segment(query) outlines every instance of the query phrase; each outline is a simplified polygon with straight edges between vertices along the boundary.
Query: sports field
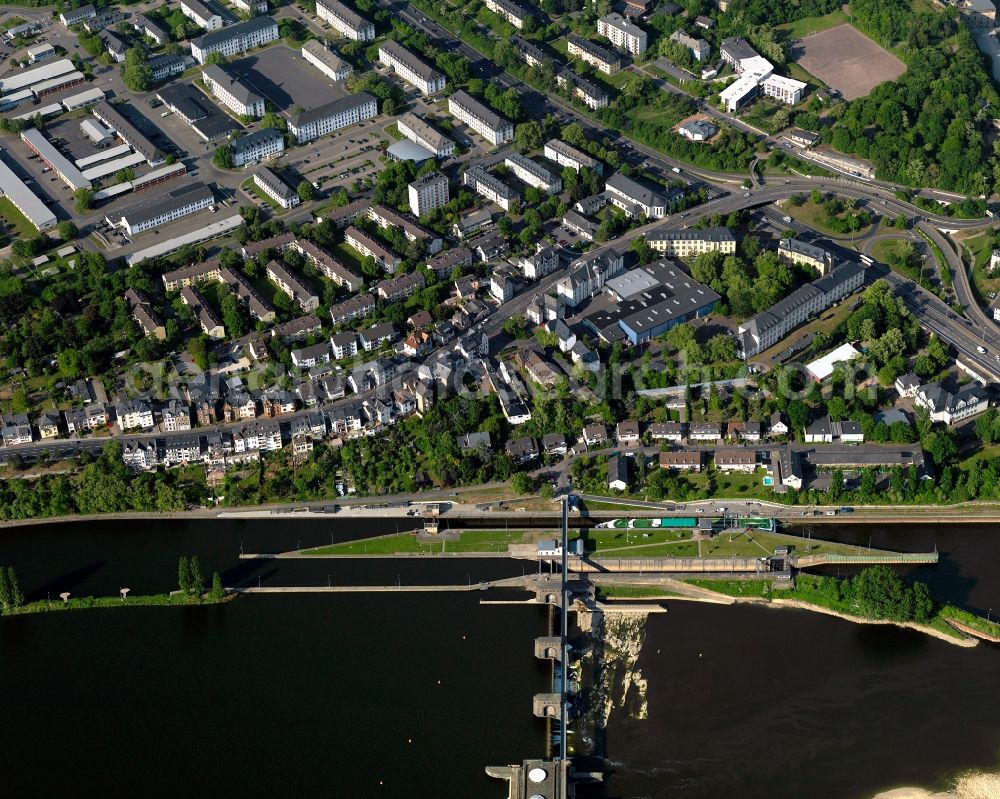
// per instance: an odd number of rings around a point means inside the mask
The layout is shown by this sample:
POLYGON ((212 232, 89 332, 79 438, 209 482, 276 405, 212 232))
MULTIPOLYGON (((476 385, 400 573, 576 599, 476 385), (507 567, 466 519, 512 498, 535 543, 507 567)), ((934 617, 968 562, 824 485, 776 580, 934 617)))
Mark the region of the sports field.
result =
POLYGON ((790 59, 837 91, 847 100, 865 96, 878 84, 895 79, 906 70, 904 63, 848 24, 842 24, 807 36, 793 43, 791 47, 790 59))

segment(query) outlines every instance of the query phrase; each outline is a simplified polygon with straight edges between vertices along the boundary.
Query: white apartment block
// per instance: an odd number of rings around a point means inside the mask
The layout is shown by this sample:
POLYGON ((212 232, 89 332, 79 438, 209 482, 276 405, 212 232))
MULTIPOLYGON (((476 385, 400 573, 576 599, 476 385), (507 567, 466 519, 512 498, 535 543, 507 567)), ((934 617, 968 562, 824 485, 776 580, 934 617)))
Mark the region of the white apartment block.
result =
POLYGON ((319 18, 330 25, 348 38, 356 41, 369 42, 375 40, 375 29, 372 23, 337 0, 316 0, 316 13, 319 18))
POLYGON ((647 50, 647 36, 646 32, 617 13, 612 13, 598 19, 597 24, 597 30, 599 34, 606 37, 617 47, 635 55, 640 55, 647 50))
POLYGON ((600 71, 608 75, 613 74, 621 68, 621 60, 617 55, 590 41, 574 34, 570 34, 567 38, 567 44, 568 54, 578 58, 590 64, 600 71))
POLYGON ((807 87, 806 83, 786 77, 772 74, 762 84, 765 95, 775 98, 789 105, 797 104, 802 98, 803 93, 807 87))
POLYGON ((233 157, 235 166, 243 166, 267 160, 285 151, 285 142, 283 134, 272 128, 265 128, 238 138, 230 142, 230 147, 233 157))
POLYGON ((218 65, 203 66, 202 79, 205 85, 220 102, 239 116, 246 116, 254 118, 262 118, 265 112, 264 98, 253 91, 238 78, 218 65))
POLYGON ((602 163, 579 150, 557 139, 553 139, 544 144, 544 157, 563 167, 568 167, 578 172, 583 168, 589 168, 602 175, 603 169, 602 163))
POLYGON ((504 163, 517 178, 529 186, 542 190, 551 195, 559 193, 562 188, 561 178, 528 158, 518 153, 512 153, 505 157, 504 163))
POLYGON ((241 11, 248 14, 266 14, 268 10, 267 0, 231 0, 231 4, 241 11))
POLYGON ((273 260, 268 263, 266 271, 268 278, 273 282, 288 296, 294 301, 299 304, 303 311, 307 313, 317 309, 319 305, 319 297, 283 265, 273 260))
POLYGON ((736 238, 728 228, 716 227, 717 228, 691 229, 675 231, 655 230, 646 234, 646 242, 651 248, 668 257, 688 258, 707 252, 719 252, 732 255, 736 250, 736 238))
POLYGON ((424 175, 408 185, 409 204, 411 211, 415 216, 420 217, 432 210, 443 206, 449 202, 449 185, 447 177, 440 172, 434 171, 424 175))
POLYGON ((301 201, 297 193, 290 186, 271 170, 266 167, 260 167, 253 175, 254 183, 268 196, 286 210, 299 205, 301 201))
POLYGON ((367 93, 360 93, 337 99, 320 107, 302 112, 289 122, 289 129, 299 143, 310 141, 344 127, 373 118, 378 114, 376 98, 367 93))
POLYGON ((399 117, 397 121, 397 127, 400 133, 405 137, 435 154, 437 158, 445 158, 453 155, 455 148, 455 143, 446 137, 415 115, 408 112, 399 117))
POLYGON ((523 29, 525 21, 530 15, 529 11, 511 0, 485 0, 485 4, 488 10, 502 17, 512 25, 519 30, 523 29))
POLYGON ((484 170, 480 165, 473 165, 463 175, 463 185, 472 187, 478 194, 495 203, 508 212, 512 203, 518 199, 518 193, 511 189, 504 183, 484 170))
POLYGON ((449 112, 495 146, 505 144, 513 139, 514 131, 513 124, 495 112, 491 110, 463 90, 459 90, 448 98, 449 112))
POLYGON ((430 95, 444 90, 446 82, 445 76, 431 67, 405 48, 394 41, 387 39, 380 44, 378 49, 379 59, 383 64, 390 67, 404 80, 414 86, 425 95, 430 95))
POLYGON ((568 69, 564 69, 558 73, 556 78, 557 84, 561 87, 571 86, 573 94, 592 110, 596 110, 606 107, 609 103, 609 96, 607 92, 593 83, 568 69))
POLYGON ((156 228, 187 215, 207 208, 215 202, 211 189, 203 183, 195 183, 180 187, 160 196, 146 200, 142 200, 115 212, 116 218, 107 217, 108 223, 122 228, 132 236, 150 229, 156 228))
POLYGON ((184 16, 193 21, 197 25, 209 31, 213 31, 221 29, 225 23, 221 16, 196 0, 181 0, 180 8, 184 16))
POLYGON ((241 54, 279 38, 278 26, 270 17, 262 16, 212 32, 191 41, 191 54, 199 64, 204 64, 209 53, 218 52, 227 57, 241 54))
POLYGON ((609 200, 616 206, 620 208, 631 218, 635 218, 642 214, 651 219, 662 219, 666 214, 666 199, 661 195, 620 173, 616 173, 606 180, 606 190, 609 200))
POLYGON ((304 60, 310 63, 334 82, 344 80, 352 74, 353 68, 350 64, 342 59, 335 53, 324 46, 317 39, 311 39, 302 46, 301 52, 304 60))

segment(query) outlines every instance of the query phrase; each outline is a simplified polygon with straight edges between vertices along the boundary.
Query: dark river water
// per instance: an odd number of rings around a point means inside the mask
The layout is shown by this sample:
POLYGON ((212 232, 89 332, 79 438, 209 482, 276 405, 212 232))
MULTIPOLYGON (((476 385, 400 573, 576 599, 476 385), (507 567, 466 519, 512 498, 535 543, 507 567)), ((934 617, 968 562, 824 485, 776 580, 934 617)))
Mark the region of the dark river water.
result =
MULTIPOLYGON (((531 716, 531 696, 547 687, 548 669, 532 657, 532 639, 546 631, 546 612, 534 606, 480 606, 478 594, 246 596, 224 606, 91 611, 0 620, 4 796, 39 797, 92 793, 175 797, 194 788, 219 796, 502 798, 505 786, 484 776, 483 767, 541 755, 545 728, 531 716)), ((639 666, 648 682, 649 718, 639 721, 613 711, 608 731, 609 797, 858 798, 901 784, 941 785, 958 770, 1000 768, 1000 648, 984 646, 969 651, 897 628, 864 627, 806 612, 673 603, 668 613, 650 617, 639 666)), ((394 531, 395 521, 171 521, 31 526, 0 531, 0 562, 16 565, 29 596, 112 595, 125 585, 138 594, 174 588, 178 555, 199 554, 206 574, 219 569, 226 584, 299 585, 460 582, 521 574, 522 564, 500 560, 422 561, 239 561, 238 552, 273 552, 394 531)), ((1000 539, 989 526, 877 528, 859 525, 838 527, 837 536, 866 546, 941 551, 941 564, 911 574, 930 583, 935 595, 983 612, 1000 606, 1000 539)))

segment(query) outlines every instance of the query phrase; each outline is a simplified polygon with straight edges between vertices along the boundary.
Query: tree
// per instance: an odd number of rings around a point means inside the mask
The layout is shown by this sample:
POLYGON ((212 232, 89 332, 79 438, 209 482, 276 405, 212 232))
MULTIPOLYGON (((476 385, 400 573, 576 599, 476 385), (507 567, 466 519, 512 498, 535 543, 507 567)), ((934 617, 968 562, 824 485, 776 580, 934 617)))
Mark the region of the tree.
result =
POLYGON ((58 231, 60 238, 64 241, 70 241, 76 238, 78 234, 78 228, 72 221, 65 220, 58 223, 58 231))
POLYGON ((517 340, 525 337, 526 333, 526 325, 525 318, 519 315, 515 315, 507 319, 503 324, 501 328, 503 333, 512 339, 517 340))
POLYGON ((196 554, 190 558, 189 564, 190 576, 190 590, 194 595, 199 596, 204 592, 204 579, 199 559, 196 554))
POLYGON ((86 188, 79 188, 74 193, 74 203, 76 211, 81 214, 91 210, 93 203, 93 190, 86 188))
POLYGON ((511 484, 513 490, 519 494, 528 494, 534 489, 533 481, 527 473, 523 472, 518 472, 513 476, 511 484))
POLYGON ((312 184, 312 183, 307 180, 302 180, 297 186, 296 191, 299 197, 302 202, 307 202, 315 198, 315 189, 312 184))
POLYGON ((24 603, 24 595, 20 585, 18 576, 13 566, 6 566, 6 580, 9 599, 9 603, 12 608, 20 608, 24 603))
POLYGON ((928 623, 932 620, 934 613, 934 603, 931 597, 927 585, 921 582, 915 582, 912 587, 913 599, 913 617, 916 622, 924 624, 928 623))
POLYGON ((178 563, 178 587, 182 593, 187 594, 191 592, 191 574, 189 562, 187 556, 180 556, 178 563))
POLYGON ((514 142, 515 146, 523 152, 539 149, 545 142, 544 132, 539 122, 533 120, 528 122, 518 124, 515 129, 514 142))
POLYGON ((213 600, 218 600, 224 597, 225 593, 222 584, 221 578, 219 573, 215 570, 212 577, 212 586, 210 595, 213 600))
POLYGON ((912 596, 897 574, 889 566, 879 565, 865 568, 851 580, 854 596, 860 613, 867 618, 906 621, 913 617, 912 596))
POLYGON ((9 610, 11 598, 10 595, 10 587, 8 582, 6 569, 2 566, 0 566, 0 610, 9 610))
POLYGON ((216 148, 212 160, 214 165, 221 169, 231 169, 235 168, 235 162, 232 150, 229 144, 223 144, 216 148))
POLYGON ((153 80, 153 73, 147 62, 147 55, 144 47, 134 46, 126 52, 125 63, 122 72, 122 80, 126 87, 135 92, 144 92, 148 90, 153 80))

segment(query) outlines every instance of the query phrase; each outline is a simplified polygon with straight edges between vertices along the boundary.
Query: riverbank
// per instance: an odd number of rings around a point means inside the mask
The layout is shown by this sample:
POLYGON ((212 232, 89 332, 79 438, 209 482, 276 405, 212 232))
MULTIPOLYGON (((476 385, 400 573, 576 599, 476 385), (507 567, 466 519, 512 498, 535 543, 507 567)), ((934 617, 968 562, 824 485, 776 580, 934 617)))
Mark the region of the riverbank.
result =
POLYGON ((0 616, 12 616, 103 608, 166 606, 177 607, 193 607, 225 603, 235 600, 239 593, 228 590, 222 597, 212 597, 209 593, 199 597, 185 596, 179 593, 143 595, 120 597, 71 597, 64 601, 60 598, 34 601, 21 606, 0 612, 0 616))
MULTIPOLYGON (((977 635, 973 630, 963 631, 950 624, 947 614, 957 611, 985 624, 986 620, 948 606, 941 607, 928 625, 920 622, 867 617, 841 608, 831 607, 832 600, 826 597, 827 604, 811 601, 803 597, 780 596, 799 589, 783 590, 774 590, 768 580, 691 580, 690 583, 708 591, 713 591, 731 598, 735 604, 757 604, 779 609, 790 608, 805 610, 835 617, 858 624, 890 625, 914 630, 938 639, 961 647, 970 648, 977 646, 982 635, 977 635)), ((815 582, 832 584, 838 582, 837 578, 810 576, 815 582)), ((808 589, 818 593, 823 590, 821 586, 808 589)))

